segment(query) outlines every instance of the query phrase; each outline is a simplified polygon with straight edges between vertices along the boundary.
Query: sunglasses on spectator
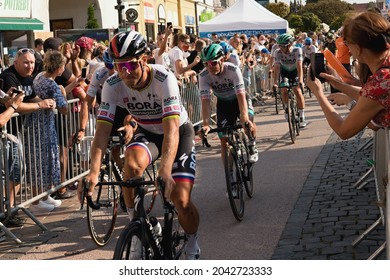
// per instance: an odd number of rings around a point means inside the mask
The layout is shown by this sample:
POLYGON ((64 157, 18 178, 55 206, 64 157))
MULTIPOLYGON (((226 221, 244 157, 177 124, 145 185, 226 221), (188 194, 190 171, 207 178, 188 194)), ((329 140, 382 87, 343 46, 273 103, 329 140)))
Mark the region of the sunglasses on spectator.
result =
POLYGON ((28 52, 32 54, 35 54, 35 51, 32 49, 28 48, 25 48, 18 50, 18 52, 24 54, 28 52))
POLYGON ((138 60, 127 61, 121 62, 114 62, 114 64, 116 67, 118 71, 123 71, 123 69, 125 69, 129 72, 131 72, 135 70, 141 65, 139 63, 141 59, 140 57, 138 60))
POLYGON ((204 62, 206 63, 206 65, 213 67, 217 66, 217 65, 220 61, 220 59, 216 60, 208 61, 204 62))

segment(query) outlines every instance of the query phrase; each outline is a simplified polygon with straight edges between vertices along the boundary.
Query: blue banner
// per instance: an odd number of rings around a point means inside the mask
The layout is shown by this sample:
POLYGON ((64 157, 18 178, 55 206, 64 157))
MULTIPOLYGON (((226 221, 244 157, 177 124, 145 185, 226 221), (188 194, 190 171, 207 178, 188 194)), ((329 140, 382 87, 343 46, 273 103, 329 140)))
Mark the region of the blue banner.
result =
POLYGON ((237 30, 231 31, 211 32, 200 32, 200 38, 207 38, 211 39, 212 35, 210 34, 215 33, 216 33, 218 37, 227 37, 228 39, 232 37, 236 34, 245 34, 249 37, 253 35, 258 37, 258 34, 281 34, 286 33, 286 29, 263 30, 262 30, 258 29, 260 30, 237 30))

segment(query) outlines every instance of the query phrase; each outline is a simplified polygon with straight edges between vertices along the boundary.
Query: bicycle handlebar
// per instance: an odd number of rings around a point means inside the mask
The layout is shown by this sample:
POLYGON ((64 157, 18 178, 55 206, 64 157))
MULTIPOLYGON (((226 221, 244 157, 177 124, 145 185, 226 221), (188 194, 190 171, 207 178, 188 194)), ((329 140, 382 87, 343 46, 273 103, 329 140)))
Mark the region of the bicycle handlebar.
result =
MULTIPOLYGON (((211 129, 208 133, 223 132, 228 133, 226 132, 232 131, 243 128, 242 124, 238 124, 236 125, 232 125, 223 127, 219 127, 211 129)), ((254 139, 254 135, 253 135, 252 131, 249 131, 249 123, 245 123, 244 126, 244 128, 250 132, 250 137, 252 141, 254 139)), ((205 132, 202 129, 202 137, 207 139, 207 135, 203 133, 205 132)))
MULTIPOLYGON (((107 185, 116 185, 129 188, 136 188, 143 187, 151 185, 155 185, 155 182, 151 180, 143 180, 142 178, 139 178, 135 179, 130 179, 126 181, 110 182, 100 182, 96 184, 96 186, 107 185)), ((100 204, 98 203, 95 204, 92 199, 92 197, 87 195, 88 194, 89 184, 84 178, 82 182, 84 191, 82 193, 81 206, 81 210, 83 207, 84 197, 87 201, 88 206, 95 210, 101 209, 100 208, 100 204)), ((165 189, 165 185, 161 177, 157 177, 157 183, 162 193, 164 193, 165 189)), ((145 192, 151 192, 157 189, 155 188, 157 187, 147 187, 145 192)), ((167 202, 164 196, 164 204, 169 203, 166 205, 172 207, 171 203, 167 202)))

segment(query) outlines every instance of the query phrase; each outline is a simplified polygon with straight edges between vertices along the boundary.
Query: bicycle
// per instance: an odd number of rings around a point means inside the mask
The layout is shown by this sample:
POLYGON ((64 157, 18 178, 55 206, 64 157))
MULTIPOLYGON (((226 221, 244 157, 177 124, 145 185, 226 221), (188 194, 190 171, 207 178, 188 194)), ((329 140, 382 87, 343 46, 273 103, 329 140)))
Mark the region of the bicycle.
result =
POLYGON ((307 75, 308 69, 310 64, 306 63, 303 66, 303 82, 304 86, 301 86, 301 89, 304 96, 306 97, 306 93, 308 94, 309 98, 312 98, 312 93, 310 89, 307 85, 307 75))
POLYGON ((102 183, 113 185, 119 184, 123 187, 134 188, 136 194, 135 217, 126 227, 121 233, 116 245, 113 258, 115 260, 140 260, 151 260, 164 259, 175 260, 181 257, 186 244, 186 236, 184 232, 181 228, 177 218, 177 212, 173 204, 167 201, 164 195, 164 185, 160 176, 157 180, 157 187, 154 186, 155 181, 150 180, 134 179, 123 182, 102 183), (155 217, 150 215, 144 207, 144 197, 149 193, 157 190, 162 201, 164 216, 161 234, 153 229, 157 222, 155 217))
POLYGON ((293 144, 294 144, 296 140, 296 136, 299 136, 300 130, 300 122, 299 113, 297 105, 297 103, 293 89, 293 84, 289 79, 288 84, 289 84, 288 89, 288 102, 287 106, 285 106, 286 109, 287 119, 289 130, 290 137, 293 144))
MULTIPOLYGON (((87 222, 90 235, 94 243, 101 247, 105 246, 109 241, 114 231, 116 220, 118 213, 118 204, 121 205, 122 211, 126 211, 126 207, 124 201, 120 185, 109 185, 101 184, 96 187, 92 196, 87 196, 88 189, 85 180, 83 180, 83 185, 84 195, 87 200, 87 222)), ((116 181, 118 182, 123 180, 122 173, 111 154, 112 149, 119 146, 123 148, 124 142, 122 135, 118 136, 111 136, 105 153, 103 159, 99 176, 99 182, 109 182, 116 181)), ((151 167, 152 170, 146 170, 145 175, 149 178, 154 179, 156 175, 156 167, 153 163, 151 167)), ((150 212, 153 207, 156 195, 156 193, 152 193, 149 198, 147 211, 150 212)), ((81 209, 83 209, 83 202, 81 205, 81 209)), ((84 196, 81 200, 84 201, 84 196)))
MULTIPOLYGON (((252 175, 253 164, 249 160, 249 151, 248 138, 242 129, 244 127, 240 124, 229 126, 211 129, 208 133, 221 132, 227 135, 227 145, 225 153, 224 162, 225 177, 227 186, 227 191, 230 204, 234 216, 238 221, 242 221, 244 214, 244 209, 245 205, 243 191, 244 188, 249 198, 253 198, 253 173, 252 175)), ((245 128, 248 129, 248 125, 247 123, 245 128)), ((249 139, 249 141, 253 141, 253 139, 249 139)), ((205 134, 204 137, 208 137, 205 134)))

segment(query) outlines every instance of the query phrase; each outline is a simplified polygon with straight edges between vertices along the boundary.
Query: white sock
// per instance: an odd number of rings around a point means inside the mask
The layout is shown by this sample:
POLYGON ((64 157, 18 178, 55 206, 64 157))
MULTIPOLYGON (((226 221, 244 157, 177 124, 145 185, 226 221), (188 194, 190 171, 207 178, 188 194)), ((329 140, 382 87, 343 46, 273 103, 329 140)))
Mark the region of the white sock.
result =
POLYGON ((303 119, 305 119, 304 110, 305 109, 300 109, 298 110, 299 112, 299 117, 303 119))
POLYGON ((186 247, 188 251, 196 251, 200 248, 199 247, 197 243, 197 233, 193 233, 195 234, 186 234, 187 239, 187 243, 186 247))
POLYGON ((131 222, 134 216, 134 208, 126 208, 127 213, 130 220, 131 222))

